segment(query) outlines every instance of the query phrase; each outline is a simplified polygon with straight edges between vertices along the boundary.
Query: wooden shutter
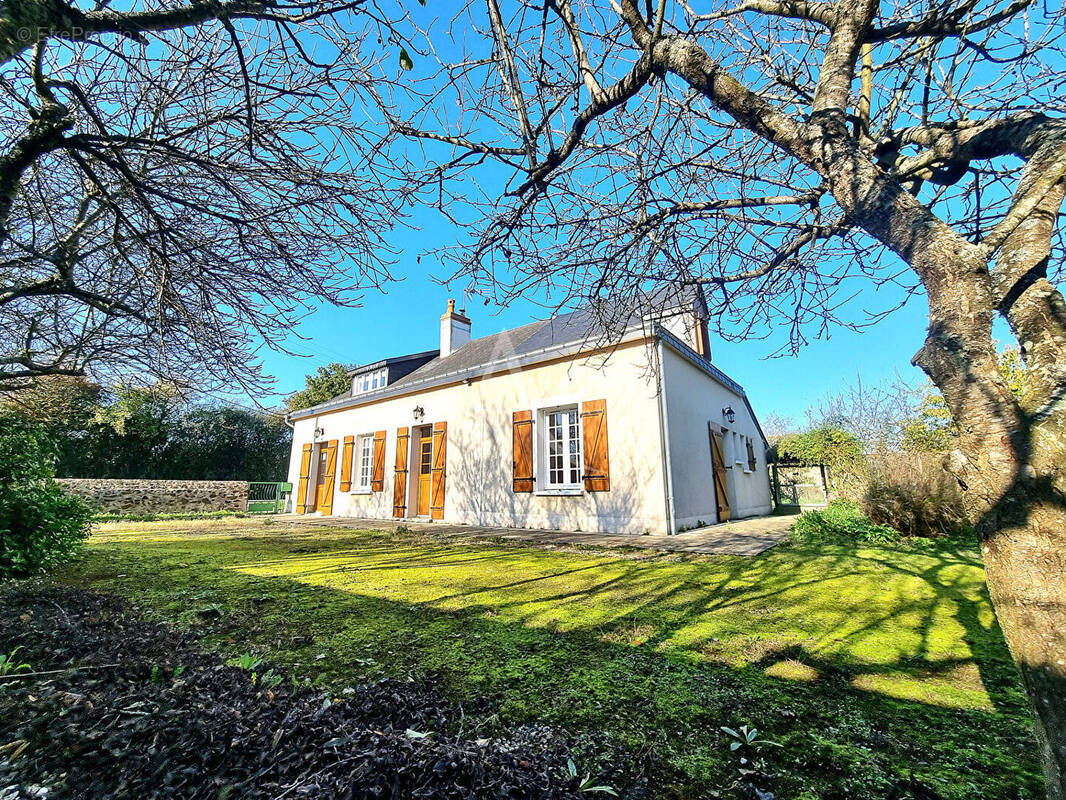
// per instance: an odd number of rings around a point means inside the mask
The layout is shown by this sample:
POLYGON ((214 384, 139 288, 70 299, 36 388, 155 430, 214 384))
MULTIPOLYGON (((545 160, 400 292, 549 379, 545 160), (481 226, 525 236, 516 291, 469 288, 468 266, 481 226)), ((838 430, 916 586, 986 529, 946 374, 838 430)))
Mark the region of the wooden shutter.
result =
POLYGON ((584 489, 589 492, 610 491, 609 456, 606 411, 606 399, 582 402, 581 411, 583 434, 584 481, 584 489))
POLYGON ((757 467, 757 460, 752 441, 749 437, 747 440, 747 453, 749 470, 755 471, 757 467))
POLYGON ((325 446, 327 457, 324 480, 324 489, 323 498, 321 506, 318 510, 325 515, 331 514, 336 474, 336 469, 338 442, 337 440, 330 440, 325 446))
POLYGON ((722 444, 721 435, 709 427, 712 463, 713 480, 718 511, 718 522, 724 522, 730 520, 730 506, 727 487, 726 468, 722 444))
POLYGON ((446 482, 446 469, 447 425, 446 421, 433 424, 432 439, 432 459, 430 519, 443 519, 446 482))
POLYGON ((340 490, 343 492, 349 492, 351 488, 352 462, 354 446, 354 436, 345 436, 343 442, 342 459, 340 481, 340 490))
POLYGON ((301 464, 297 489, 296 508, 296 513, 301 514, 306 513, 306 502, 313 444, 304 444, 302 448, 301 459, 301 464))
POLYGON ((385 455, 386 431, 377 431, 374 436, 373 463, 373 468, 371 484, 371 489, 374 493, 383 491, 384 485, 385 455))
POLYGON ((513 492, 518 493, 528 493, 534 490, 533 470, 533 428, 532 411, 523 411, 513 412, 513 492))
POLYGON ((407 482, 408 468, 409 430, 406 426, 397 429, 394 477, 394 517, 402 518, 406 516, 407 482))

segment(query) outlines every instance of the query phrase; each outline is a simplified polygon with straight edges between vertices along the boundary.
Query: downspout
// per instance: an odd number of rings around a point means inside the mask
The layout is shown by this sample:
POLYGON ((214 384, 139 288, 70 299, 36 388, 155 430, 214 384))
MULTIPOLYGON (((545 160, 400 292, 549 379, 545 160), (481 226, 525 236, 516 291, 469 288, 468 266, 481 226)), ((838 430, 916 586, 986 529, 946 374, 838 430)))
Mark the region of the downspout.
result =
POLYGON ((666 384, 664 371, 663 350, 662 339, 657 337, 656 352, 658 387, 658 403, 661 449, 663 464, 665 499, 665 507, 668 527, 667 533, 673 535, 676 531, 675 511, 670 454, 669 426, 666 399, 666 384))

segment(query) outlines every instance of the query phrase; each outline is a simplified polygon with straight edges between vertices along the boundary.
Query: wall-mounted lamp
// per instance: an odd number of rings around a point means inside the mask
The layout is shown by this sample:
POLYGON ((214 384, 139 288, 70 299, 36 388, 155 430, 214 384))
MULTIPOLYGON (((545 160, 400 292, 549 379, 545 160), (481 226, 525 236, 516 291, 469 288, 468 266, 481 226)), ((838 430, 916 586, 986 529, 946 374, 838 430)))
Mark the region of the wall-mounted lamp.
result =
POLYGON ((413 409, 413 416, 416 421, 420 421, 424 418, 425 412, 423 407, 419 405, 413 409))
POLYGON ((313 434, 314 439, 318 439, 325 435, 324 429, 320 427, 315 427, 313 434))
POLYGON ((736 416, 735 412, 731 406, 728 406, 724 408, 723 407, 722 412, 727 421, 731 424, 734 423, 736 416))

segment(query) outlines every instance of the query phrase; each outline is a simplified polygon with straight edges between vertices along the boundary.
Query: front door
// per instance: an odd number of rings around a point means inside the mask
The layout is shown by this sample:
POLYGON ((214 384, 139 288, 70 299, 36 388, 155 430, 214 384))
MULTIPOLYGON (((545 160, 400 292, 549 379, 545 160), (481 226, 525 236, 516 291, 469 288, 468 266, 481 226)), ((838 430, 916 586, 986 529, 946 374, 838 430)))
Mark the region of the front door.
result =
POLYGON ((416 510, 418 516, 428 516, 430 512, 431 478, 432 470, 432 436, 423 434, 420 440, 420 449, 418 462, 417 489, 417 499, 416 510))
POLYGON ((328 460, 329 454, 328 447, 324 446, 319 448, 319 454, 316 473, 315 510, 322 510, 326 500, 327 488, 329 485, 329 479, 328 460))

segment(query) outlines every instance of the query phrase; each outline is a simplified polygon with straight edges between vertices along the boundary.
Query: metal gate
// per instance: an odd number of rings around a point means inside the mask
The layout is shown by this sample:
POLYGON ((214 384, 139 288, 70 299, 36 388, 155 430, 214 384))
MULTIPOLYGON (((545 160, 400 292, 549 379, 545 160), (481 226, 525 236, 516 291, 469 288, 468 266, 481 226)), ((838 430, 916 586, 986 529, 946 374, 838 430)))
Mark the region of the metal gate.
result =
POLYGON ((279 513, 284 511, 286 498, 292 489, 292 484, 284 482, 249 482, 248 497, 248 505, 247 509, 249 513, 279 513))

